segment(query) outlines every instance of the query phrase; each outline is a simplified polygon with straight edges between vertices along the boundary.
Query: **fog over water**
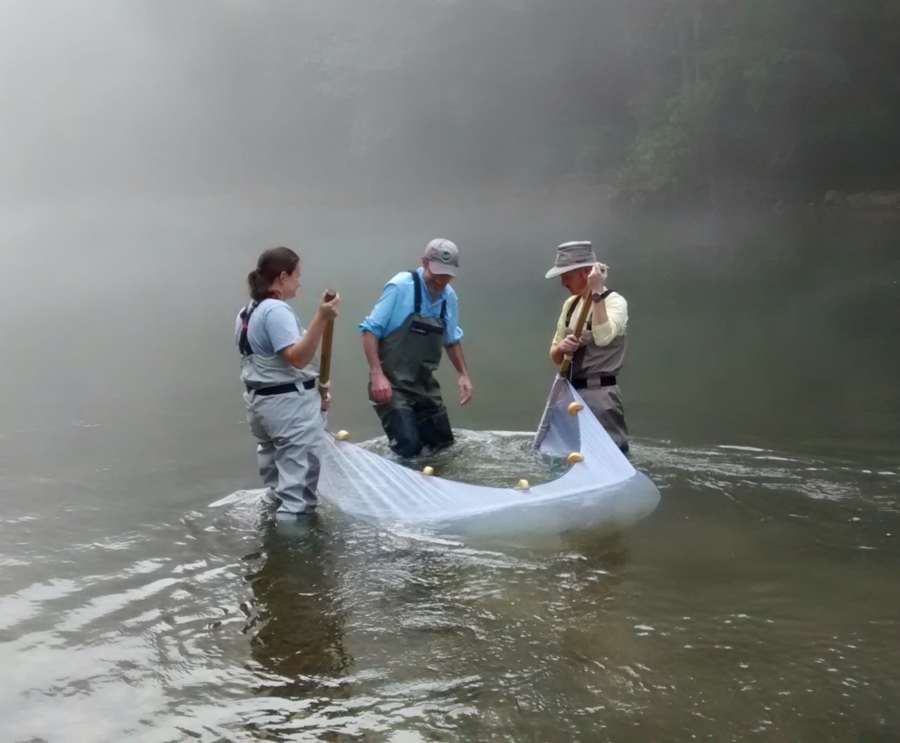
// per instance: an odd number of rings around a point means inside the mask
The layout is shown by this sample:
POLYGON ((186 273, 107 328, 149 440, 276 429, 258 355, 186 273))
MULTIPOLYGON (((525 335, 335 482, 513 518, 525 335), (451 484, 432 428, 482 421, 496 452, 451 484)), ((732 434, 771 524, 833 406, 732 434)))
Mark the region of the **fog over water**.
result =
MULTIPOLYGON (((0 741, 496 740, 714 739, 887 740, 900 734, 896 638, 900 468, 899 219, 896 211, 858 212, 785 197, 662 200, 625 198, 627 158, 641 129, 638 80, 669 84, 647 49, 663 49, 662 24, 642 3, 436 2, 132 2, 0 2, 0 283, 3 359, 0 389, 0 663, 0 741), (635 445, 631 461, 661 488, 662 503, 650 517, 623 534, 574 533, 536 542, 472 544, 458 535, 358 523, 324 502, 317 523, 277 530, 250 495, 215 509, 210 503, 260 486, 243 406, 232 322, 246 298, 245 278, 262 248, 284 243, 301 253, 304 273, 295 309, 308 322, 321 289, 339 288, 343 306, 335 328, 331 429, 347 428, 358 442, 381 434, 366 397, 367 373, 357 327, 392 274, 415 266, 427 240, 441 235, 461 246, 460 323, 476 395, 459 407, 449 363, 440 370, 451 418, 472 458, 454 465, 459 479, 496 482, 537 424, 554 372, 547 353, 565 291, 543 278, 559 242, 590 238, 629 306, 628 359, 620 380, 635 445), (517 439, 491 438, 491 430, 522 431, 517 439)), ((754 21, 697 2, 701 31, 683 38, 704 63, 726 26, 739 42, 758 21, 777 51, 769 3, 754 21)), ((700 181, 773 182, 746 164, 759 153, 750 133, 737 148, 727 115, 720 146, 700 181)), ((777 147, 805 192, 825 190, 786 136, 777 147)), ((864 68, 852 45, 828 42, 852 75, 864 68)), ((836 165, 821 178, 850 189, 858 175, 836 165)), ((777 109, 778 135, 806 121, 777 109)), ((693 194, 692 168, 667 173, 693 194)), ((887 175, 871 168, 869 188, 888 188, 887 175)), ((679 91, 684 58, 670 57, 679 91)), ((660 4, 679 19, 687 3, 660 4)), ((703 67, 700 82, 724 79, 703 67)))

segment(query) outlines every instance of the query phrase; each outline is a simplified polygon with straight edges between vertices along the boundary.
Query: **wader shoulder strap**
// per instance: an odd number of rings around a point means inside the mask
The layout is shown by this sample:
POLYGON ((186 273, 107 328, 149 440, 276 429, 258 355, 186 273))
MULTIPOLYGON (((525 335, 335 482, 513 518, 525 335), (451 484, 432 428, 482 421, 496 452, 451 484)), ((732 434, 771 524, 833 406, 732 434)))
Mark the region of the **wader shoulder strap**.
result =
POLYGON ((239 348, 241 355, 245 357, 253 354, 248 338, 248 330, 249 320, 253 312, 258 306, 258 302, 253 301, 241 311, 240 316, 242 323, 240 338, 239 343, 239 348))
POLYGON ((414 285, 414 313, 419 314, 421 310, 421 288, 417 271, 415 270, 408 271, 412 277, 414 285))
MULTIPOLYGON (((574 314, 575 310, 579 303, 578 298, 572 301, 570 306, 567 312, 565 325, 568 327, 574 314)), ((589 313, 585 326, 587 330, 592 330, 592 313, 589 313)))
MULTIPOLYGON (((422 294, 421 285, 417 271, 413 270, 409 272, 412 276, 414 284, 414 314, 420 314, 421 312, 422 294)), ((439 317, 442 322, 445 320, 446 312, 446 298, 442 300, 441 309, 439 317)))

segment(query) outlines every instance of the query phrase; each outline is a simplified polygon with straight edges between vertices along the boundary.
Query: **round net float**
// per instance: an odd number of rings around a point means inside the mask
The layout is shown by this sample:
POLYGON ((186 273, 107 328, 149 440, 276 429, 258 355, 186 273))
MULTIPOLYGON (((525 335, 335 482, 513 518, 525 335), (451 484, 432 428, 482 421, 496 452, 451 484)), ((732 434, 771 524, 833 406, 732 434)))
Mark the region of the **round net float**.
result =
POLYGON ((426 475, 432 475, 434 474, 434 470, 432 466, 426 466, 422 469, 422 473, 426 475))
POLYGON ((567 408, 569 415, 576 416, 578 412, 583 409, 583 405, 576 401, 571 402, 567 408))
POLYGON ((582 454, 578 452, 571 452, 567 458, 567 462, 568 466, 572 466, 576 463, 585 460, 582 454))
POLYGON ((343 441, 347 441, 350 439, 350 435, 348 431, 344 430, 339 430, 335 435, 335 439, 343 441))
POLYGON ((529 482, 525 479, 520 479, 517 484, 517 489, 527 489, 530 487, 529 482))

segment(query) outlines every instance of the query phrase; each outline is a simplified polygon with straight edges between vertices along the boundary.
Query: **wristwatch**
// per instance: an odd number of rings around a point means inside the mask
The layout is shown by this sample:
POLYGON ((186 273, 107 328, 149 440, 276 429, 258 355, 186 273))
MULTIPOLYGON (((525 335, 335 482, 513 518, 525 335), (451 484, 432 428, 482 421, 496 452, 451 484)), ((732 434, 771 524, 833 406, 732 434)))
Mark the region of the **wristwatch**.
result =
POLYGON ((599 302, 605 299, 613 291, 608 289, 601 293, 594 292, 591 296, 593 302, 599 302))

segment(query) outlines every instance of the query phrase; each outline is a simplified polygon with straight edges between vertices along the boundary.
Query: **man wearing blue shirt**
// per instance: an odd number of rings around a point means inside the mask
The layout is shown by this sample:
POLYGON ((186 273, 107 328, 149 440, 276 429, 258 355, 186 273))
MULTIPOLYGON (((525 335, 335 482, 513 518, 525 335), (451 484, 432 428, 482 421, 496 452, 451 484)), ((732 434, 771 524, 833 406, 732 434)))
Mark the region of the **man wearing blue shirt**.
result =
POLYGON ((444 349, 459 375, 460 403, 464 404, 471 399, 472 389, 461 346, 462 330, 458 325, 458 299, 449 282, 458 274, 459 252, 456 244, 444 239, 436 239, 429 243, 422 258, 422 266, 415 271, 401 272, 388 282, 370 315, 359 325, 370 372, 369 395, 394 452, 403 457, 415 457, 425 447, 436 450, 453 443, 453 434, 435 375, 444 349))

